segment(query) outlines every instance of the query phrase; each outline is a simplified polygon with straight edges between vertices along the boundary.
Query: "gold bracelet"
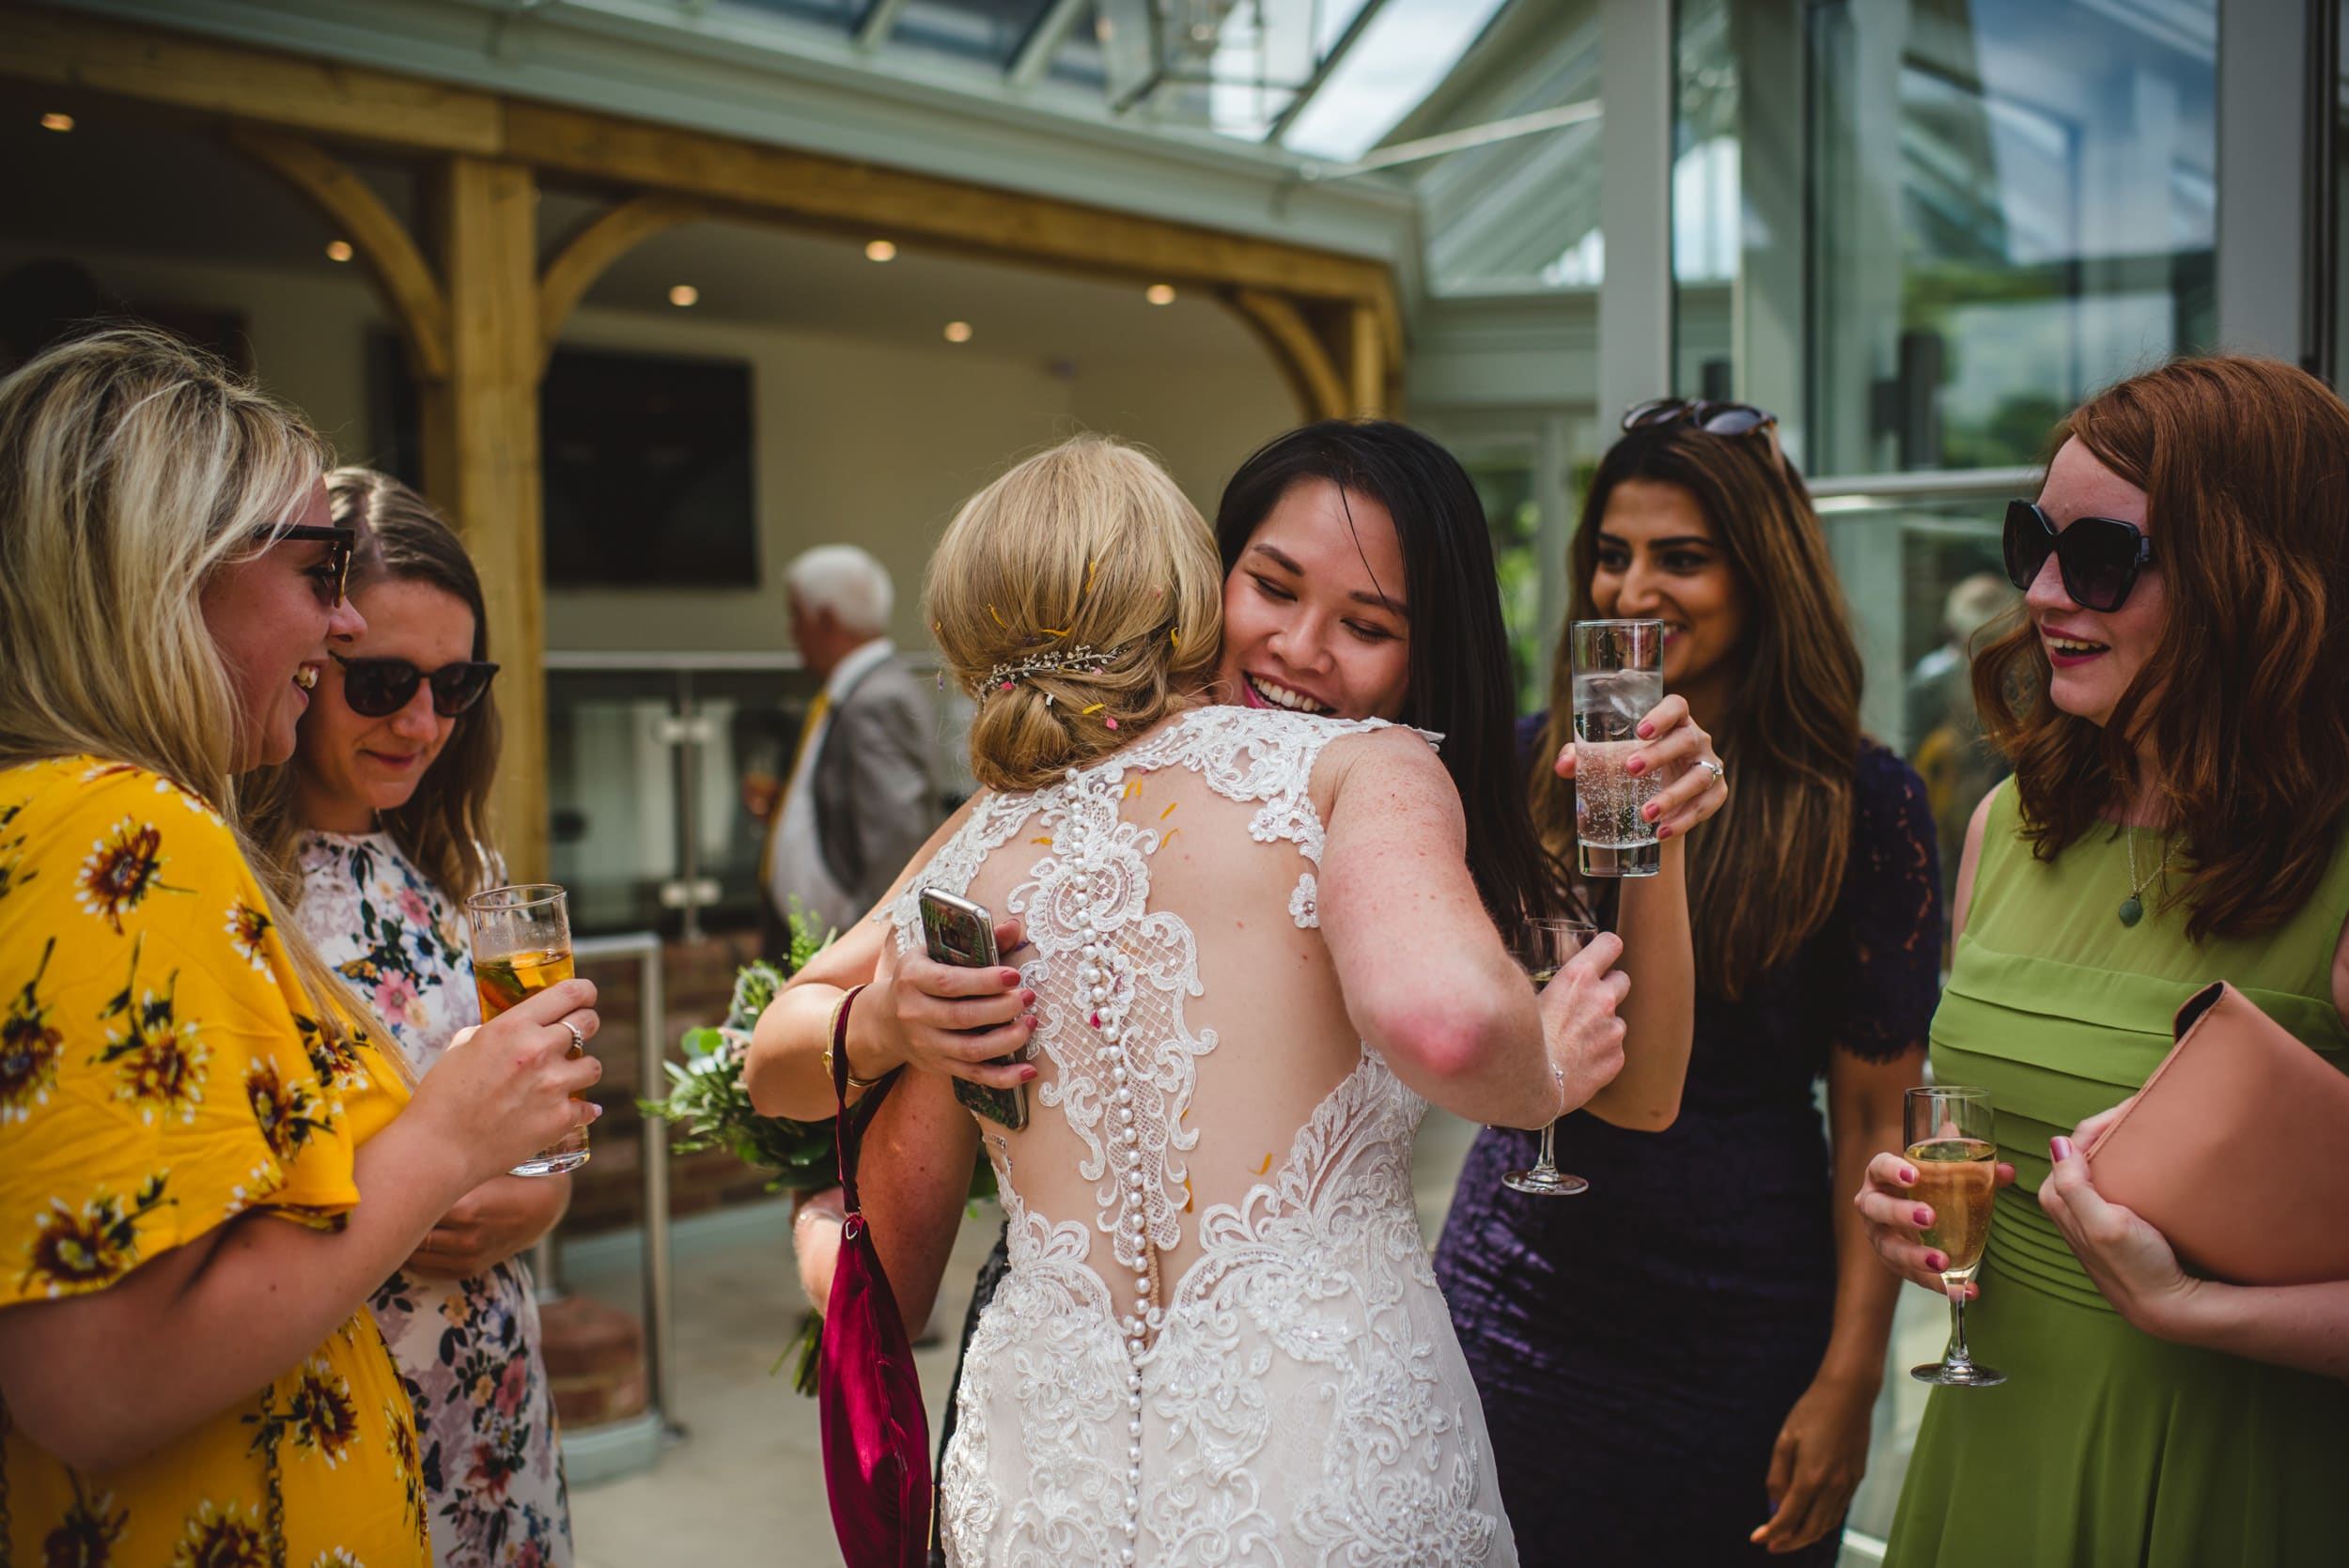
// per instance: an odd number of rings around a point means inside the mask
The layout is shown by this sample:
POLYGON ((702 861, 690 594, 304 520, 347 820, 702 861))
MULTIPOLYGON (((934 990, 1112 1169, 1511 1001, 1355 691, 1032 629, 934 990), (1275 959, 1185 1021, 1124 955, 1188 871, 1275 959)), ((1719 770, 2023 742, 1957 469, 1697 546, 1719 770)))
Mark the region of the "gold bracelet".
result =
MULTIPOLYGON (((826 1079, 830 1082, 835 1081, 833 1040, 842 1037, 840 1028, 842 1016, 864 986, 860 986, 846 990, 832 1011, 825 1032, 822 1058, 826 1079)), ((868 1090, 881 1082, 886 1074, 879 1078, 866 1079, 856 1076, 851 1060, 848 1064, 846 1080, 848 1089, 856 1091, 868 1090)))

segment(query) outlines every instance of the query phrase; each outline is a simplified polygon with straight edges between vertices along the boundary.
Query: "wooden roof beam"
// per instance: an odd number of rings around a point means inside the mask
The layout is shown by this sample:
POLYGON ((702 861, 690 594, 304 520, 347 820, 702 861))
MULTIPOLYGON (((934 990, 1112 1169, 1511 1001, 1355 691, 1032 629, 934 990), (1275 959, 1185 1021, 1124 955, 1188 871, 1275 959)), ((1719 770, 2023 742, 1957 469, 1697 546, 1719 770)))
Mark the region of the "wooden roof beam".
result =
POLYGON ((503 139, 501 103, 490 95, 377 70, 259 51, 32 7, 0 5, 0 76, 94 91, 247 121, 413 149, 494 154, 503 139))

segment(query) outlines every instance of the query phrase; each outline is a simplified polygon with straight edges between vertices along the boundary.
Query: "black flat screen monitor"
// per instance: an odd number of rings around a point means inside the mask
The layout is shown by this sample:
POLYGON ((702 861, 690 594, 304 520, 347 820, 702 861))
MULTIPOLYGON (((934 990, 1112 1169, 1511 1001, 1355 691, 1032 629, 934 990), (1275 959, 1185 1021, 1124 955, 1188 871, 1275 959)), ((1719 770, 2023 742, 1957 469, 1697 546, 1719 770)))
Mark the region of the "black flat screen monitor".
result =
POLYGON ((556 586, 699 586, 753 588, 758 584, 757 527, 753 487, 751 372, 744 363, 566 348, 554 350, 541 391, 546 582, 556 586))

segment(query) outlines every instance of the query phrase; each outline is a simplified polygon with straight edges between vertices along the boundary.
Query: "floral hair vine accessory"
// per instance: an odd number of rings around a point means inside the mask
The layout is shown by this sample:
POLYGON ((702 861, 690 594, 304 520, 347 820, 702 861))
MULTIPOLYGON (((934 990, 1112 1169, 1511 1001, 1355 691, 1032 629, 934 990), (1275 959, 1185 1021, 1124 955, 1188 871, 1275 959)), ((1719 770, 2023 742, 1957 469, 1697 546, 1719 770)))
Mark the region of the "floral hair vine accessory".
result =
MULTIPOLYGON (((1035 654, 1015 660, 996 664, 988 671, 988 685, 999 691, 1010 691, 1016 681, 1041 675, 1097 674, 1125 653, 1130 644, 1121 644, 1097 651, 1086 644, 1071 647, 1035 654)), ((1045 692, 1048 706, 1053 702, 1053 693, 1045 692)))

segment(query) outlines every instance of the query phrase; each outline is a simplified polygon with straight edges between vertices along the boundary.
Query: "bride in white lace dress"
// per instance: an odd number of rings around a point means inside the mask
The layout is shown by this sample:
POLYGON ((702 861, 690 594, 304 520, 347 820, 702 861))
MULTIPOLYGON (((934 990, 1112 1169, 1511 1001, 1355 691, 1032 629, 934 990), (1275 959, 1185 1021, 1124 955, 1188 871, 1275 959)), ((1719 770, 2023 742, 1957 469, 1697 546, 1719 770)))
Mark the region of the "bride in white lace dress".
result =
MULTIPOLYGON (((1382 723, 1188 703, 1214 659, 1221 569, 1205 523, 1149 459, 1111 442, 1081 438, 1024 462, 964 507, 933 560, 927 612, 952 668, 981 699, 972 766, 988 788, 942 829, 881 914, 884 949, 918 947, 917 890, 934 886, 1024 920, 1031 946, 1010 955, 1034 1001, 1036 1057, 1027 1126, 1016 1131, 960 1110, 945 1079, 910 1072, 863 1159, 967 1162, 982 1141, 1010 1216, 1010 1270, 970 1345, 939 1507, 948 1561, 969 1565, 1515 1563, 1477 1398, 1429 1266, 1409 1181, 1412 1136, 1430 1099, 1478 1121, 1534 1126, 1621 1061, 1607 938, 1536 1001, 1484 914, 1463 862, 1461 808, 1427 737, 1382 723)), ((938 1229, 867 1205, 875 1234, 909 1307, 936 1288, 938 1229)), ((833 961, 854 965, 862 933, 833 961)))

